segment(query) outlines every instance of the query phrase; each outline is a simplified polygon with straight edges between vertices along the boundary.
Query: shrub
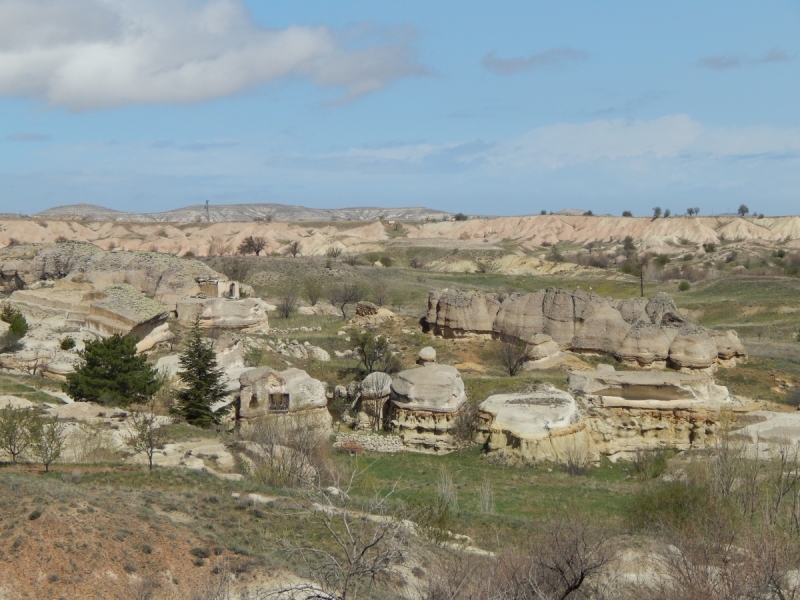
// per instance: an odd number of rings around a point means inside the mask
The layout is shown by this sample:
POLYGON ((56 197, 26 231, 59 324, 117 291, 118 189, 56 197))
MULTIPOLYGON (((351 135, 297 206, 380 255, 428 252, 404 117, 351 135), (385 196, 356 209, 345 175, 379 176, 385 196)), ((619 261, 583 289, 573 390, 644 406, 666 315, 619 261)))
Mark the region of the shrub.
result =
POLYGON ((669 256, 665 254, 660 254, 655 257, 654 262, 657 265, 663 267, 667 265, 670 261, 671 260, 669 256))
POLYGON ((324 289, 322 283, 316 279, 307 279, 304 283, 304 294, 307 301, 314 307, 324 295, 324 289))
POLYGON ((190 553, 197 558, 211 558, 211 552, 209 549, 201 547, 195 547, 190 550, 190 553))
POLYGON ((547 211, 544 209, 543 208, 540 212, 540 215, 547 215, 547 211))
POLYGON ((628 516, 632 526, 639 529, 665 528, 675 530, 687 525, 712 511, 712 500, 711 493, 707 486, 696 485, 679 482, 653 484, 642 489, 634 498, 629 508, 628 516))
POLYGON ((631 217, 633 216, 631 211, 630 211, 627 210, 622 212, 622 216, 625 217, 631 217))
POLYGON ((688 291, 691 287, 689 282, 687 281, 681 281, 678 286, 678 290, 681 291, 688 291))
POLYGON ((574 444, 567 449, 563 465, 564 470, 571 476, 586 476, 592 463, 592 456, 589 450, 584 445, 574 444))
POLYGON ((527 359, 527 348, 524 342, 518 341, 516 342, 507 342, 503 343, 498 354, 499 361, 504 370, 512 377, 519 373, 527 359))
POLYGON ((71 336, 66 336, 61 340, 60 345, 61 350, 70 350, 74 348, 76 344, 75 340, 71 336))
POLYGON ((703 244, 704 251, 708 254, 714 253, 717 249, 716 244, 712 242, 708 242, 703 244))
POLYGON ((455 221, 464 221, 468 220, 468 216, 463 213, 457 213, 454 217, 455 221))
POLYGON ((18 340, 26 334, 28 330, 28 324, 25 318, 19 310, 11 305, 10 303, 6 302, 3 306, 2 312, 0 312, 0 320, 1 320, 9 325, 8 333, 18 340))
POLYGON ((671 450, 667 449, 638 449, 631 464, 633 473, 637 478, 645 480, 656 479, 666 470, 669 458, 675 453, 671 450))
POLYGON ((116 334, 106 339, 87 342, 85 349, 78 353, 84 363, 73 373, 68 374, 62 389, 76 401, 92 401, 104 404, 125 405, 133 403, 145 403, 161 386, 156 369, 146 363, 147 358, 145 354, 136 355, 136 340, 116 334))
POLYGON ((250 367, 258 367, 260 364, 264 354, 264 352, 262 349, 255 346, 250 346, 243 352, 243 359, 245 366, 250 367))

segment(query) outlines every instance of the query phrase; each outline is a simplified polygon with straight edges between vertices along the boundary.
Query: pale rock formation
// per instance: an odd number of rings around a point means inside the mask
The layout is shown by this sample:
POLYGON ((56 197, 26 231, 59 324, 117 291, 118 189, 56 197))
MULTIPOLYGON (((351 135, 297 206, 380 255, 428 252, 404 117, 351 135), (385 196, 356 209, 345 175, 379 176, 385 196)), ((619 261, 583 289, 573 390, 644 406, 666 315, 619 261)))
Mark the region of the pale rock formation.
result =
POLYGON ((21 244, 0 249, 0 283, 8 291, 24 289, 38 281, 66 279, 93 284, 94 288, 102 289, 114 284, 125 283, 133 286, 167 306, 172 305, 182 298, 198 294, 200 290, 197 279, 222 277, 200 261, 179 258, 175 255, 150 252, 107 252, 90 243, 65 242, 41 244, 21 244))
POLYGON ((363 327, 376 327, 389 320, 396 319, 396 314, 385 308, 379 307, 371 302, 361 301, 356 304, 355 315, 351 321, 354 324, 363 327))
POLYGON ((267 367, 261 367, 245 372, 239 379, 240 386, 238 418, 245 420, 275 415, 306 416, 317 421, 320 427, 327 431, 331 430, 332 420, 328 411, 325 384, 311 377, 303 370, 292 368, 279 372, 267 367))
POLYGON ((418 356, 417 363, 424 366, 425 364, 432 363, 436 363, 436 350, 429 346, 423 348, 419 351, 418 356))
POLYGON ((457 370, 449 365, 432 364, 400 372, 391 383, 390 428, 403 436, 405 444, 421 450, 440 452, 451 450, 456 446, 448 433, 460 410, 466 402, 463 380, 457 370))
POLYGON ((586 422, 596 447, 613 459, 630 457, 636 450, 670 446, 681 449, 702 448, 719 430, 722 411, 737 408, 741 403, 729 394, 727 388, 718 385, 706 374, 696 373, 641 371, 616 371, 609 365, 601 365, 594 371, 575 371, 570 374, 568 382, 571 392, 586 403, 586 422))
POLYGON ((505 463, 525 463, 546 460, 556 462, 565 462, 570 459, 580 457, 595 463, 599 456, 585 424, 581 419, 575 400, 571 395, 547 384, 529 393, 491 395, 478 407, 478 440, 484 443, 489 455, 505 463))
POLYGON ((222 298, 186 298, 177 302, 177 313, 179 321, 184 324, 190 325, 199 317, 201 327, 210 328, 220 328, 241 329, 255 327, 268 327, 268 320, 266 303, 259 298, 234 299, 222 298))
POLYGON ((355 415, 354 430, 381 430, 384 426, 386 414, 386 404, 390 397, 392 380, 390 376, 381 372, 373 372, 366 376, 360 385, 360 394, 354 403, 355 415))
POLYGON ((746 354, 734 331, 712 332, 701 327, 688 324, 668 294, 658 294, 650 299, 609 299, 581 290, 570 291, 549 288, 530 294, 489 294, 448 289, 430 292, 426 321, 429 332, 446 337, 470 335, 487 335, 506 340, 520 340, 527 343, 532 362, 556 356, 557 350, 610 355, 628 365, 663 368, 668 365, 681 369, 708 369, 720 365, 731 366, 746 354))

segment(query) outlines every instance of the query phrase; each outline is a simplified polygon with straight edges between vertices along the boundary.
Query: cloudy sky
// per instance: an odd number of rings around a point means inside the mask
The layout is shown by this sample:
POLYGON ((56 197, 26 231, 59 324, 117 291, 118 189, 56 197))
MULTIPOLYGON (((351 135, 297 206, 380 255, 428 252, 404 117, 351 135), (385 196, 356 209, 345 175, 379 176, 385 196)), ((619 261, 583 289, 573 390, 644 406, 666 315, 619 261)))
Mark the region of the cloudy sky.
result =
POLYGON ((705 214, 733 211, 742 203, 767 215, 800 213, 800 1, 631 0, 405 1, 129 0, 0 0, 0 211, 30 214, 54 206, 88 201, 121 210, 158 211, 199 203, 279 202, 319 207, 420 205, 479 214, 521 214, 572 207, 601 212, 648 214, 656 204, 680 213, 695 205, 705 214))

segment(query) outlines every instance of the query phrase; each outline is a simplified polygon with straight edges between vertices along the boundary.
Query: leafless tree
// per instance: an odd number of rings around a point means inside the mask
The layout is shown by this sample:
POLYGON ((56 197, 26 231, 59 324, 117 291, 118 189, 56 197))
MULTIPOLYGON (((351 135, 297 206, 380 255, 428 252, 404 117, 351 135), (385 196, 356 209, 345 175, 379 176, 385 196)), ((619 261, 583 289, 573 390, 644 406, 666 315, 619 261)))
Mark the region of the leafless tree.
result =
POLYGON ((377 495, 366 504, 358 504, 349 494, 359 473, 354 473, 341 485, 335 487, 337 493, 326 493, 319 489, 309 493, 302 509, 309 521, 317 525, 331 542, 329 549, 311 545, 300 535, 284 541, 286 551, 299 558, 300 563, 306 567, 307 575, 313 582, 289 585, 262 595, 261 598, 274 598, 342 600, 356 600, 361 594, 385 583, 401 561, 409 546, 406 520, 390 514, 388 505, 395 492, 394 486, 388 493, 377 495))
POLYGON ((387 286, 383 285, 379 285, 373 289, 372 296, 376 305, 380 307, 384 306, 388 302, 389 296, 389 291, 387 286))
POLYGON ((246 254, 253 253, 259 256, 261 251, 263 251, 267 244, 267 240, 263 237, 259 236, 254 237, 252 235, 245 238, 240 244, 237 251, 241 254, 246 254))
POLYGON ((315 306, 319 300, 324 296, 324 289, 322 283, 314 279, 307 279, 304 283, 304 287, 305 297, 312 306, 315 306))
POLYGON ((166 432, 158 416, 155 412, 155 400, 151 401, 139 410, 130 410, 130 416, 131 420, 126 442, 133 449, 138 452, 144 452, 148 459, 149 470, 153 469, 153 458, 156 450, 162 446, 166 439, 166 432))
POLYGON ((34 420, 33 424, 30 429, 32 440, 32 449, 33 453, 45 467, 45 472, 49 471, 49 466, 60 457, 64 447, 66 429, 64 424, 54 419, 44 419, 37 416, 34 420))
POLYGON ((300 242, 297 240, 290 242, 286 248, 285 253, 294 257, 296 257, 301 253, 300 242))
POLYGON ((0 448, 8 453, 12 458, 12 462, 16 463, 18 456, 22 454, 32 443, 30 428, 33 422, 34 415, 32 410, 28 408, 19 408, 9 405, 0 410, 0 448))
POLYGON ((281 294, 278 306, 278 312, 284 319, 288 319, 296 309, 299 298, 298 288, 294 285, 290 284, 285 286, 281 294))
POLYGON ((356 266, 359 262, 360 258, 358 254, 352 253, 348 253, 344 255, 343 261, 350 266, 356 266))
POLYGON ((342 311, 343 319, 346 319, 346 306, 359 302, 364 296, 364 289, 359 283, 343 282, 331 287, 328 291, 328 296, 331 303, 342 311))
POLYGON ((513 377, 521 370, 527 359, 527 351, 526 344, 520 340, 513 342, 504 342, 501 346, 498 355, 501 365, 508 374, 513 377))
POLYGON ((218 269, 231 280, 243 283, 248 279, 252 271, 252 264, 246 259, 231 258, 227 259, 221 259, 218 269))
POLYGON ((337 246, 330 246, 326 251, 326 256, 334 260, 338 259, 342 252, 342 248, 337 246))

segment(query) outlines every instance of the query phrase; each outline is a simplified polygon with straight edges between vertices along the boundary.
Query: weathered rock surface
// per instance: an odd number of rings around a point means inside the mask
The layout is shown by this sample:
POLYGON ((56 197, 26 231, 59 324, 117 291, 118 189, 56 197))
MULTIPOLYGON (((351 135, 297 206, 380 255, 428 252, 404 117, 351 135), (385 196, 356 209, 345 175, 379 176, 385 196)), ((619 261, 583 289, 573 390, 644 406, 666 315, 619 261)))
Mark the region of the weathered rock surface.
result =
POLYGON ((240 329, 259 326, 268 327, 268 318, 265 302, 259 298, 234 299, 222 298, 186 298, 177 302, 177 312, 179 321, 190 326, 199 316, 200 326, 208 328, 221 328, 240 329))
POLYGON ((543 460, 562 462, 579 456, 593 462, 597 460, 598 455, 585 424, 581 419, 575 400, 571 395, 550 385, 545 385, 534 391, 526 393, 491 395, 478 408, 478 440, 484 442, 488 453, 506 462, 533 462, 543 460))
POLYGON ((240 396, 238 417, 245 420, 276 415, 289 415, 304 416, 314 420, 322 430, 331 431, 332 420, 327 408, 325 384, 311 377, 303 370, 292 368, 279 372, 267 367, 262 367, 245 372, 240 378, 240 396))
POLYGON ((616 371, 608 365, 602 365, 595 371, 577 371, 570 374, 568 382, 571 392, 585 404, 585 419, 595 445, 599 451, 610 456, 613 460, 630 457, 638 450, 662 447, 676 447, 680 449, 702 448, 719 433, 722 411, 738 408, 741 403, 729 394, 727 388, 715 384, 709 376, 703 373, 616 371))
POLYGON ((418 354, 418 358, 417 363, 423 365, 436 362, 436 350, 429 346, 428 346, 421 349, 418 354))
POLYGON ((535 360, 556 356, 557 349, 611 355, 630 366, 661 367, 670 366, 681 369, 709 369, 719 364, 732 365, 747 354, 734 331, 714 332, 698 326, 688 324, 668 294, 658 294, 650 299, 609 299, 581 290, 570 291, 549 288, 530 294, 489 294, 449 289, 430 292, 427 319, 428 327, 434 334, 446 337, 487 334, 507 340, 520 340, 529 344, 530 359, 535 360))
POLYGON ((380 430, 384 428, 386 417, 386 407, 391 391, 392 378, 387 374, 380 372, 373 372, 366 376, 360 385, 360 392, 354 404, 356 415, 353 429, 360 430, 380 430))
POLYGON ((429 363, 424 366, 399 372, 392 382, 390 395, 389 424, 390 429, 402 435, 405 444, 418 450, 438 453, 451 451, 458 446, 448 434, 466 401, 463 381, 457 370, 451 366, 429 363))
POLYGON ((458 371, 449 365, 430 364, 422 367, 406 370, 397 374, 391 385, 391 393, 392 403, 397 407, 404 410, 443 413, 456 413, 466 401, 463 381, 458 371))
POLYGON ((166 305, 172 305, 180 299, 198 294, 201 290, 195 279, 202 278, 220 278, 221 276, 202 262, 154 252, 107 252, 92 244, 76 242, 42 244, 21 244, 0 249, 0 282, 7 291, 27 288, 38 281, 66 279, 87 282, 100 289, 119 283, 129 284, 166 305))

